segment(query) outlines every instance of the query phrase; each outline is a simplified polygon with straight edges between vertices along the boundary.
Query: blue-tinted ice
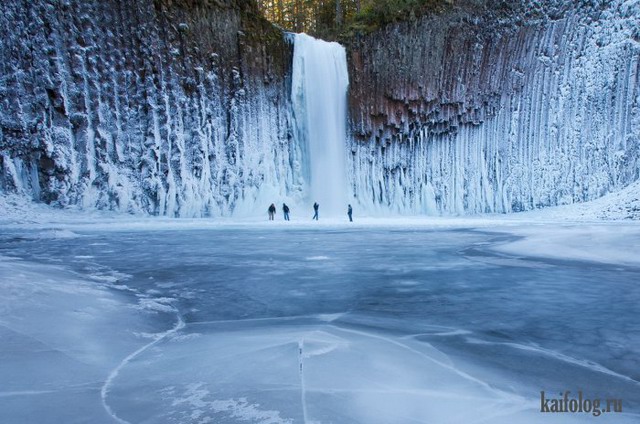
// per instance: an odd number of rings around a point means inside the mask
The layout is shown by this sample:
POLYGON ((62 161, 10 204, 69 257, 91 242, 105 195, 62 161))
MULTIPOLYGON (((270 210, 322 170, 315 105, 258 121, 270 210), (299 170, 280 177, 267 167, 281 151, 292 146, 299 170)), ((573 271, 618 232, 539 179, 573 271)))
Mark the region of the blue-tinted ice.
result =
POLYGON ((409 423, 482 422, 492 423, 585 422, 587 414, 540 414, 540 390, 556 397, 565 390, 591 397, 623 399, 624 414, 614 414, 615 422, 638 422, 640 390, 639 268, 563 260, 546 260, 496 253, 489 248, 513 237, 507 234, 468 230, 247 228, 175 231, 85 232, 78 236, 42 238, 37 232, 1 233, 0 366, 0 422, 17 423, 129 422, 134 423, 409 423))

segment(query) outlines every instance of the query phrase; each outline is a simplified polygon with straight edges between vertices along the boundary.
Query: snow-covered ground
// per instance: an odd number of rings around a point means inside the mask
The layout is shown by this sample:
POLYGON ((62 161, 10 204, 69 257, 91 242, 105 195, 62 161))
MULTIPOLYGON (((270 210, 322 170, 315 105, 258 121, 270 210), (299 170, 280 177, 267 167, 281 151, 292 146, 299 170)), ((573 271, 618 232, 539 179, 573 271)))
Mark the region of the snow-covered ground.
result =
POLYGON ((587 414, 541 414, 539 392, 545 390, 551 398, 566 390, 592 397, 623 399, 624 413, 608 412, 610 422, 631 423, 640 421, 640 370, 639 275, 640 222, 630 220, 604 221, 596 211, 579 216, 574 207, 515 215, 476 217, 359 217, 353 224, 337 218, 314 221, 294 209, 292 222, 268 222, 265 217, 220 220, 155 218, 76 210, 58 210, 5 196, 0 202, 0 358, 0 422, 41 423, 79 422, 150 423, 422 423, 475 422, 493 423, 582 422, 592 418, 587 414))
POLYGON ((28 201, 23 196, 10 195, 0 196, 0 228, 42 230, 36 235, 40 238, 74 236, 73 231, 110 231, 137 230, 141 231, 174 229, 187 230, 226 228, 281 228, 285 229, 368 228, 394 227, 423 229, 444 228, 481 228, 516 235, 518 239, 495 247, 497 251, 549 258, 587 260, 599 262, 625 264, 640 264, 640 255, 636 254, 640 246, 640 182, 636 182, 619 192, 611 193, 595 201, 541 209, 524 213, 437 217, 425 216, 397 216, 387 217, 359 216, 355 211, 355 223, 347 222, 347 216, 326 218, 321 214, 322 219, 316 223, 311 220, 312 208, 302 212, 293 208, 291 222, 283 221, 280 213, 274 222, 266 221, 266 212, 262 215, 250 214, 238 218, 180 219, 125 214, 107 211, 83 210, 76 208, 60 209, 28 201))

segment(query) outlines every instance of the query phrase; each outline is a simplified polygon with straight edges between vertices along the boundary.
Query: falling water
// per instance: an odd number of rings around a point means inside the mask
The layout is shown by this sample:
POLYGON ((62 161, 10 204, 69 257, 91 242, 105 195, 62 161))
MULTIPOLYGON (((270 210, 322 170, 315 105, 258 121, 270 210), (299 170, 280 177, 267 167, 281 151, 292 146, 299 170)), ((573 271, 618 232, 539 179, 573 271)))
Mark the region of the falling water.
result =
POLYGON ((348 202, 346 168, 346 96, 348 84, 348 75, 345 49, 338 43, 319 40, 304 34, 295 34, 292 85, 292 98, 300 148, 302 152, 302 170, 309 188, 308 193, 309 202, 319 202, 321 215, 336 215, 346 213, 346 206, 348 202))

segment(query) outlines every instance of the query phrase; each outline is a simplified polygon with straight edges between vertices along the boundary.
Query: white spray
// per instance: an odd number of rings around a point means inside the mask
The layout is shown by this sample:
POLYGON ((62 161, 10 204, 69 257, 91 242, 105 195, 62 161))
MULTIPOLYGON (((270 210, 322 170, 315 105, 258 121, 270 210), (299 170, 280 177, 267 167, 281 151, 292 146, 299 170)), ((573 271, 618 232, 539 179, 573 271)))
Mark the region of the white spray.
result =
POLYGON ((303 172, 309 186, 309 203, 318 202, 320 206, 320 216, 327 215, 331 216, 345 214, 348 201, 348 186, 346 172, 346 100, 348 84, 348 75, 345 48, 338 43, 319 40, 304 34, 295 34, 292 85, 292 99, 300 146, 303 159, 303 172))

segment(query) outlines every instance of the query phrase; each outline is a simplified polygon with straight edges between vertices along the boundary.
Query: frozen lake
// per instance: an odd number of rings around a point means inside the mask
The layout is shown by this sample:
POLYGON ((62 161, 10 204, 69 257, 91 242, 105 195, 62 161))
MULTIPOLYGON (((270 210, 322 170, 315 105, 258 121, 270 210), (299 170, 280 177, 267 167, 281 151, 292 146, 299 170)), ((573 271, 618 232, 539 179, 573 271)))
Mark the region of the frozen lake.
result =
MULTIPOLYGON (((0 235, 0 341, 0 422, 15 423, 208 423, 416 423, 483 422, 491 423, 584 422, 591 414, 540 414, 540 391, 556 398, 566 390, 595 399, 622 399, 624 413, 605 412, 613 422, 640 422, 640 266, 630 261, 595 262, 578 257, 539 253, 534 257, 499 247, 519 239, 505 228, 314 227, 280 225, 178 230, 1 230, 0 235)), ((635 232, 630 245, 619 246, 621 259, 639 241, 635 232)), ((538 237, 545 241, 547 228, 541 227, 538 237)), ((615 225, 598 231, 616 232, 615 225)))

